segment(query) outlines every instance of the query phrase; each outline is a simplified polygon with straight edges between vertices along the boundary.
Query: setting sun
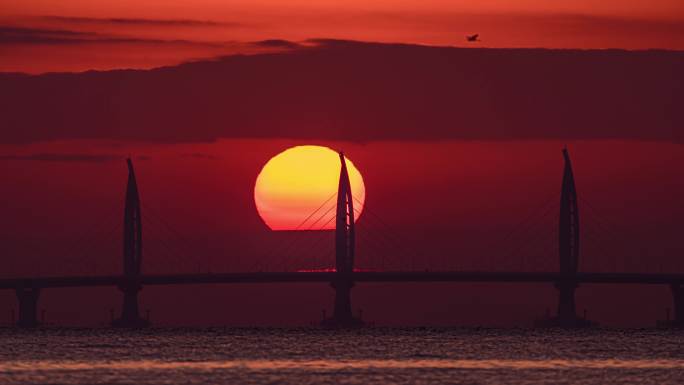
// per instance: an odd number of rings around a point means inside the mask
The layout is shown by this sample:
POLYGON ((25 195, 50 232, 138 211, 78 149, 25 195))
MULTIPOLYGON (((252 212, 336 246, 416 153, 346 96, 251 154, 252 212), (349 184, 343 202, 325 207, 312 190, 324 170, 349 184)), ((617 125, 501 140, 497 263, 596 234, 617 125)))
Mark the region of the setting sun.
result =
MULTIPOLYGON (((341 165, 338 153, 328 147, 307 145, 289 148, 270 159, 263 168, 256 180, 254 197, 257 209, 264 222, 273 230, 307 230, 332 229, 335 225, 334 221, 337 189, 341 165)), ((357 220, 361 214, 365 200, 365 186, 361 174, 351 161, 345 157, 355 204, 355 216, 357 220)))

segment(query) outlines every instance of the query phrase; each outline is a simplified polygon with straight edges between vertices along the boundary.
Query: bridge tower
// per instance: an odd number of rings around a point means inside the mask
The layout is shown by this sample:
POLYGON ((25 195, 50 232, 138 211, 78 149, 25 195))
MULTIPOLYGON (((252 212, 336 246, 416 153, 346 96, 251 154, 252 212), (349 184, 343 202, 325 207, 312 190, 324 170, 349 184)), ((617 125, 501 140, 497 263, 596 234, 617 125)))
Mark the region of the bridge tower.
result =
POLYGON ((578 286, 576 276, 578 269, 580 247, 578 199, 571 162, 567 148, 563 148, 563 155, 565 164, 561 192, 559 223, 558 227, 559 233, 559 259, 560 279, 555 283, 555 287, 558 291, 558 306, 556 318, 541 321, 542 326, 577 327, 587 327, 593 323, 583 318, 578 318, 576 314, 575 293, 578 286))
POLYGON ((560 205, 559 228, 559 249, 561 281, 555 283, 559 293, 558 310, 557 314, 560 324, 570 326, 576 321, 575 292, 577 285, 574 279, 578 269, 579 247, 579 219, 577 195, 571 163, 567 149, 562 149, 565 163, 562 185, 560 205))
POLYGON ((336 217, 335 242, 335 256, 336 278, 331 284, 335 291, 335 304, 332 318, 324 319, 322 325, 328 327, 358 327, 364 325, 361 320, 353 316, 351 306, 351 290, 354 285, 351 277, 354 267, 355 241, 355 230, 353 200, 351 186, 344 156, 342 152, 339 153, 341 167, 338 187, 336 217))
POLYGON ((123 256, 123 279, 118 285, 123 294, 123 304, 121 318, 113 320, 113 326, 120 327, 143 327, 148 326, 148 321, 143 319, 139 315, 138 294, 142 287, 140 283, 140 278, 143 254, 142 243, 142 235, 141 212, 139 194, 133 166, 131 159, 127 159, 127 163, 129 172, 124 213, 123 256))

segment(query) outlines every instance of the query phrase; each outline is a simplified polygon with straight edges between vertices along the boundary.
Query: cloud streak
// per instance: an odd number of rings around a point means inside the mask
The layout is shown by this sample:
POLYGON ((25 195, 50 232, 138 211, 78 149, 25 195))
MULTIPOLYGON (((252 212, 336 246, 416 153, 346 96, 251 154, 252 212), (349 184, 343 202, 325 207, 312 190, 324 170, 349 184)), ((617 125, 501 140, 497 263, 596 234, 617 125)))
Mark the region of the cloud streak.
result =
POLYGON ((69 30, 55 29, 47 29, 7 26, 0 26, 0 44, 68 44, 89 39, 95 37, 96 33, 69 30))
POLYGON ((227 46, 223 43, 177 39, 171 40, 118 36, 112 35, 106 35, 93 32, 88 32, 58 29, 48 29, 21 27, 5 26, 0 26, 0 44, 28 44, 61 45, 96 44, 123 44, 186 45, 212 47, 218 48, 227 46))
POLYGON ((262 40, 251 43, 256 46, 270 48, 276 48, 293 49, 302 47, 299 43, 281 39, 270 39, 266 40, 262 40))
POLYGON ((46 15, 41 17, 42 20, 79 24, 100 24, 123 25, 134 26, 132 25, 167 27, 238 27, 243 25, 241 23, 233 22, 223 22, 207 20, 179 19, 158 19, 136 18, 99 18, 85 17, 63 16, 46 15))
MULTIPOLYGON (((8 154, 0 155, 0 161, 20 161, 43 162, 59 162, 92 163, 104 163, 116 161, 120 161, 128 157, 123 155, 115 154, 97 154, 75 153, 34 153, 30 154, 8 154)), ((151 160, 151 157, 144 155, 137 155, 132 158, 141 161, 151 160)))
POLYGON ((0 155, 0 161, 29 161, 52 162, 74 162, 97 163, 101 163, 113 161, 118 161, 125 158, 123 156, 111 154, 74 154, 52 153, 35 153, 37 154, 19 155, 0 155))

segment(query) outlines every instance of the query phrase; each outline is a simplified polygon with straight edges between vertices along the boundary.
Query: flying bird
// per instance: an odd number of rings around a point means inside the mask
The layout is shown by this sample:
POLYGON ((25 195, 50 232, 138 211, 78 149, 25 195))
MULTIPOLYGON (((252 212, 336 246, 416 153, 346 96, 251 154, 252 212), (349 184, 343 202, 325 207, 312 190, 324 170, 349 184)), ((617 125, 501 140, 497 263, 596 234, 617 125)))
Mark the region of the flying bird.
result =
POLYGON ((479 35, 480 34, 476 34, 472 35, 468 35, 466 36, 466 40, 469 42, 476 42, 481 41, 478 39, 479 35))

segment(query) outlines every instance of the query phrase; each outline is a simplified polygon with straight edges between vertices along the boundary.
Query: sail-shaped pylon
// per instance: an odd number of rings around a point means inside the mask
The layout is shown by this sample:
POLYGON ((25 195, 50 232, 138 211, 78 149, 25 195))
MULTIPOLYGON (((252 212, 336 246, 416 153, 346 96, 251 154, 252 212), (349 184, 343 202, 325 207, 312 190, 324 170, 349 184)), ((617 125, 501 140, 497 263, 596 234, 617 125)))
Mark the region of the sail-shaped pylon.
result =
POLYGON ((148 320, 142 319, 139 314, 138 295, 142 288, 140 281, 143 254, 142 241, 142 227, 141 208, 138 187, 133 166, 131 159, 127 159, 128 171, 128 179, 124 212, 123 255, 123 278, 119 284, 119 288, 123 293, 123 302, 121 318, 113 320, 113 326, 119 327, 136 328, 149 326, 148 320))
POLYGON ((558 230, 559 250, 559 268, 560 278, 555 284, 558 294, 558 305, 556 317, 540 319, 536 322, 536 326, 549 327, 582 328, 596 324, 584 318, 577 318, 575 298, 575 292, 578 286, 576 275, 578 271, 580 251, 580 246, 578 198, 572 167, 568 150, 564 148, 562 152, 564 160, 564 169, 562 181, 558 230))
POLYGON ((142 259, 142 226, 140 202, 137 183, 133 166, 131 159, 127 159, 128 171, 129 171, 124 212, 123 256, 123 272, 127 277, 136 276, 141 273, 142 259))
POLYGON ((339 153, 341 165, 338 188, 336 219, 336 235, 335 239, 336 255, 336 271, 343 273, 352 273, 354 265, 355 243, 355 234, 354 213, 353 200, 351 186, 345 159, 344 154, 341 152, 339 153))
POLYGON ((340 151, 339 155, 341 164, 338 186, 335 238, 336 262, 335 260, 336 278, 330 285, 335 289, 335 299, 333 317, 322 320, 322 325, 326 327, 337 328, 359 327, 364 324, 360 319, 353 316, 351 305, 351 290, 354 284, 351 276, 354 270, 355 244, 355 232, 353 196, 344 154, 340 151))
POLYGON ((561 273, 566 274, 573 274, 577 272, 579 259, 579 245, 580 241, 579 230, 579 220, 578 199, 571 162, 567 148, 563 148, 563 154, 565 163, 562 184, 560 205, 559 226, 559 247, 560 269, 561 273))

